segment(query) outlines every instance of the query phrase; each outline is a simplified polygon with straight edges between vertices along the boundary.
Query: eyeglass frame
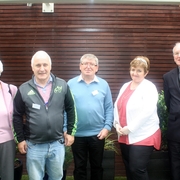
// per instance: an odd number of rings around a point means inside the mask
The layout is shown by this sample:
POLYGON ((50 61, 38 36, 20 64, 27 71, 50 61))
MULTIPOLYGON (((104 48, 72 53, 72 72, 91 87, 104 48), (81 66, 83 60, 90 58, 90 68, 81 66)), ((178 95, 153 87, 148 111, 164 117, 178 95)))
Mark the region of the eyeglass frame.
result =
POLYGON ((94 67, 98 65, 90 62, 81 62, 81 65, 88 66, 89 64, 90 67, 94 67))

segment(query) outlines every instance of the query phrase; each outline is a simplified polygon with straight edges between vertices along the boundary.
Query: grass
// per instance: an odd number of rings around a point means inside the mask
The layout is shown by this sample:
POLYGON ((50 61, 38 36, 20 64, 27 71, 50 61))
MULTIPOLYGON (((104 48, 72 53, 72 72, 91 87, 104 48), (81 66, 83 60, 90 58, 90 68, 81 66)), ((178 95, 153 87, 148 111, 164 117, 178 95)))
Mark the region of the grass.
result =
MULTIPOLYGON (((115 179, 113 180, 126 180, 126 177, 115 177, 115 179)), ((28 180, 28 175, 23 175, 21 180, 28 180)), ((66 180, 73 180, 73 177, 72 176, 68 176, 67 175, 66 180)))

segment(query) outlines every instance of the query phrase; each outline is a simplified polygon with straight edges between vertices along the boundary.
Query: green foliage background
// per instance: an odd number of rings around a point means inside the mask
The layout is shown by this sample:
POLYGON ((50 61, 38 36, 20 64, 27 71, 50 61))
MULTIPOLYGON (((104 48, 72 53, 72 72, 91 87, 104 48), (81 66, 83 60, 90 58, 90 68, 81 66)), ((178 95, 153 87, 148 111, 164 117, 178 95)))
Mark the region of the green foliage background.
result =
POLYGON ((162 139, 161 142, 161 150, 167 150, 167 142, 166 135, 167 131, 168 115, 167 108, 165 104, 164 95, 164 91, 162 90, 159 94, 158 102, 157 106, 157 110, 160 122, 160 127, 162 136, 161 139, 162 139))

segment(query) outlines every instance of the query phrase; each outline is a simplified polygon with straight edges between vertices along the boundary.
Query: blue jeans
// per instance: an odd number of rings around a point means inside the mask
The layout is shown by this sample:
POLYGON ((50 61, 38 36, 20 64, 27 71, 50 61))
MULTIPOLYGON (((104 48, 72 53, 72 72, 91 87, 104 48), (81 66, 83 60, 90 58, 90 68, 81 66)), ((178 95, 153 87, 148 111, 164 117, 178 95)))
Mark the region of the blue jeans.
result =
POLYGON ((26 141, 28 146, 26 158, 26 162, 29 179, 30 180, 43 180, 43 179, 45 172, 46 171, 50 180, 61 180, 61 179, 63 176, 63 166, 65 153, 64 144, 58 141, 50 142, 52 143, 36 144, 29 141, 26 141))

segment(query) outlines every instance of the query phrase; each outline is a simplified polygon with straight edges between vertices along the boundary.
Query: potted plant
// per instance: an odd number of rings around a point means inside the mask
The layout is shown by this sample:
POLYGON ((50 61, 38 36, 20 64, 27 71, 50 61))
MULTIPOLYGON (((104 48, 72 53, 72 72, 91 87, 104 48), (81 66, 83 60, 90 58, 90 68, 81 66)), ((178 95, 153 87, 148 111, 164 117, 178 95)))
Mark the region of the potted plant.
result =
POLYGON ((115 144, 116 141, 117 143, 117 140, 113 140, 113 139, 109 137, 113 135, 113 133, 109 133, 107 137, 106 136, 105 141, 104 150, 107 151, 112 151, 118 154, 119 154, 119 151, 115 144))
POLYGON ((103 180, 114 180, 115 176, 115 154, 119 154, 119 150, 116 146, 115 142, 117 142, 117 140, 115 140, 112 138, 110 137, 114 134, 113 133, 109 133, 107 137, 105 139, 104 152, 103 157, 104 155, 102 164, 103 170, 103 180))
POLYGON ((159 96, 157 106, 157 110, 160 122, 161 136, 161 145, 160 150, 154 150, 151 156, 150 163, 149 161, 148 168, 148 172, 150 180, 169 180, 170 178, 170 167, 168 155, 167 142, 166 136, 168 119, 168 115, 167 108, 165 104, 164 95, 164 91, 162 90, 159 94, 159 96))

